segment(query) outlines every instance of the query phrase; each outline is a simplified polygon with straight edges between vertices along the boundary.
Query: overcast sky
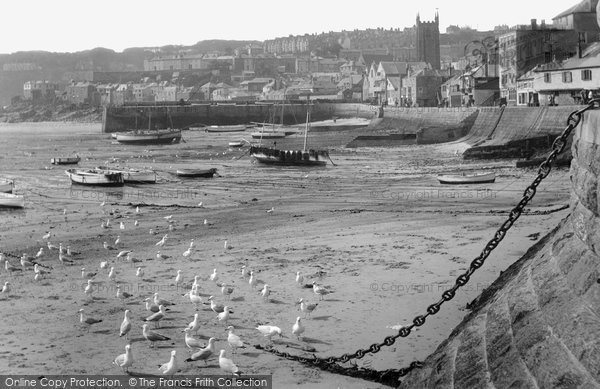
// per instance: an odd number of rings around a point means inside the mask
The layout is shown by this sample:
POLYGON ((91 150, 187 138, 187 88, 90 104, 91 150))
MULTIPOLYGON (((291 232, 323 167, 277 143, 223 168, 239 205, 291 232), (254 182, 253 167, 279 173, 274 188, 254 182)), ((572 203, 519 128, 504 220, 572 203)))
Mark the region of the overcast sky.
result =
POLYGON ((129 47, 148 47, 172 44, 190 45, 205 39, 263 40, 298 34, 383 27, 387 29, 414 26, 416 14, 420 13, 422 20, 432 20, 437 7, 440 15, 441 33, 451 24, 489 30, 500 24, 529 24, 531 18, 551 22, 551 18, 580 1, 538 0, 504 0, 498 1, 478 0, 418 0, 335 1, 323 0, 276 1, 270 0, 95 0, 9 0, 0 2, 0 53, 10 53, 18 51, 41 50, 56 52, 71 52, 103 47, 119 51, 129 47))

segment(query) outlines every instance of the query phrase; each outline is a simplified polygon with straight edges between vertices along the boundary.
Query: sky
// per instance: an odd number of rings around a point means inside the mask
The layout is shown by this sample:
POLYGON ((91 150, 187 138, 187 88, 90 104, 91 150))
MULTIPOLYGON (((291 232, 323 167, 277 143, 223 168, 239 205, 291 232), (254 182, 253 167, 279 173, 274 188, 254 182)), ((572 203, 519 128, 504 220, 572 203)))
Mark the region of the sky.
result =
POLYGON ((545 20, 549 25, 551 18, 581 1, 537 0, 504 0, 498 1, 478 0, 405 0, 347 1, 309 0, 292 1, 280 0, 160 0, 9 0, 0 3, 0 53, 5 54, 20 51, 40 50, 54 52, 73 52, 103 47, 120 52, 129 47, 154 47, 166 45, 192 45, 199 41, 211 39, 264 40, 291 35, 383 27, 387 29, 414 26, 416 14, 420 13, 422 21, 433 20, 437 8, 440 16, 440 32, 444 32, 448 25, 470 26, 479 30, 490 30, 497 25, 530 24, 530 19, 545 20))

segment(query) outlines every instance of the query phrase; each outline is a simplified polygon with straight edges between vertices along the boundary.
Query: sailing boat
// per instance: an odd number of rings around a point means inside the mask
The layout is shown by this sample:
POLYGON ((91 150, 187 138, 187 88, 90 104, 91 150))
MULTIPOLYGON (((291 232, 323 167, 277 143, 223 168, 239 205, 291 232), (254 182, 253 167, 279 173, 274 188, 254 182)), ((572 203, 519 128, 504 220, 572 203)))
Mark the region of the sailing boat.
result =
POLYGON ((293 166, 321 166, 326 165, 329 155, 327 150, 307 150, 307 142, 308 132, 310 128, 310 106, 308 106, 304 136, 304 145, 302 150, 281 150, 272 148, 257 146, 251 146, 250 151, 250 155, 256 159, 260 163, 267 164, 293 166))
POLYGON ((284 115, 285 101, 282 105, 281 112, 280 125, 276 126, 275 123, 275 112, 273 112, 273 117, 272 123, 263 123, 254 122, 253 124, 258 125, 262 125, 261 131, 256 131, 251 133, 252 139, 260 139, 260 143, 262 143, 262 139, 274 139, 283 138, 288 135, 295 134, 296 132, 295 130, 291 130, 283 124, 284 115), (266 124, 270 124, 270 128, 265 127, 266 124))
MULTIPOLYGON (((180 142, 182 137, 180 129, 153 130, 151 123, 151 112, 149 112, 148 127, 149 127, 147 131, 136 130, 116 135, 116 141, 122 144, 142 145, 175 144, 180 142)), ((137 116, 136 118, 136 128, 137 126, 137 116)))

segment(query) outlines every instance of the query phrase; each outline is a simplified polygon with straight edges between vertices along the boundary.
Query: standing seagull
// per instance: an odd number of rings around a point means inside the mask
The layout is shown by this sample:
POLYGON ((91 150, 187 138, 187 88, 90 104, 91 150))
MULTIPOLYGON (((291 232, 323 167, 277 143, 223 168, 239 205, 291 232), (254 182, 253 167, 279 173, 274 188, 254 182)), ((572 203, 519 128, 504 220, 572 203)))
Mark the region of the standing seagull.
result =
POLYGON ((150 347, 153 348, 154 346, 154 342, 159 341, 165 341, 170 340, 170 338, 158 333, 148 329, 148 324, 144 322, 143 329, 143 334, 144 338, 150 342, 150 347))
POLYGON ((303 332, 304 334, 305 328, 301 322, 301 318, 298 316, 292 328, 292 333, 298 337, 298 340, 301 340, 301 336, 303 332))
POLYGON ((7 281, 6 281, 1 291, 2 295, 6 296, 8 298, 11 291, 10 283, 7 281))
POLYGON ((93 289, 92 280, 88 278, 87 285, 84 290, 84 292, 88 299, 93 301, 93 295, 92 297, 93 289))
POLYGON ((125 230, 125 226, 123 222, 121 220, 120 224, 120 228, 121 230, 125 230))
POLYGON ((187 351, 191 352, 192 349, 198 349, 204 347, 204 346, 201 341, 193 337, 190 333, 191 332, 190 328, 186 328, 184 329, 185 335, 184 339, 186 346, 190 349, 187 351))
POLYGON ((300 271, 297 271, 295 280, 298 285, 302 287, 304 286, 304 278, 300 271))
POLYGON ((300 306, 300 310, 305 314, 305 317, 309 317, 312 312, 318 305, 318 303, 312 304, 304 302, 304 300, 302 297, 299 301, 300 306))
POLYGON ((128 341, 128 334, 131 328, 130 314, 130 310, 125 310, 124 314, 124 318, 122 323, 120 327, 120 337, 125 336, 128 341))
POLYGON ((274 335, 278 335, 283 338, 282 332, 280 328, 276 326, 266 325, 259 325, 259 326, 255 328, 264 335, 263 336, 267 338, 272 342, 272 338, 274 335))
POLYGON ((232 326, 228 326, 226 330, 227 332, 228 330, 228 336, 227 340, 232 350, 232 353, 235 354, 237 348, 245 348, 244 343, 243 343, 238 335, 234 334, 234 327, 232 326))
POLYGON ((218 321, 223 322, 227 325, 228 323, 230 311, 229 313, 229 307, 227 306, 225 306, 223 312, 219 313, 217 316, 218 321))
POLYGON ((217 273, 217 269, 215 268, 209 278, 210 278, 210 280, 215 282, 217 281, 219 277, 217 273))
POLYGON ((268 284, 265 284, 261 292, 260 292, 263 298, 266 302, 269 302, 270 288, 268 284))
POLYGON ((199 313, 195 313, 193 321, 189 323, 188 327, 185 329, 189 329, 189 331, 192 331, 196 333, 200 327, 199 313))
POLYGON ((204 348, 193 354, 192 354, 190 358, 186 359, 186 362, 190 362, 194 361, 203 360, 207 365, 207 360, 212 354, 216 352, 215 349, 214 342, 215 344, 215 338, 211 337, 208 342, 208 346, 204 348))
POLYGON ((249 281, 248 281, 251 288, 252 288, 253 290, 257 283, 257 279, 254 276, 254 272, 252 271, 250 271, 250 276, 249 281))
POLYGON ((155 328, 159 327, 159 322, 165 315, 165 309, 163 305, 159 305, 159 311, 151 315, 144 319, 144 321, 150 322, 154 322, 155 324, 155 328))
POLYGON ((114 363, 116 365, 121 368, 124 373, 128 372, 128 368, 133 365, 133 357, 131 349, 131 347, 128 343, 125 347, 125 353, 120 355, 115 358, 114 363))
POLYGON ((321 300, 323 300, 325 295, 333 293, 318 285, 317 284, 315 280, 313 283, 313 292, 319 296, 321 300))
POLYGON ((176 350, 172 350, 171 353, 170 361, 162 365, 159 365, 159 369, 163 375, 171 376, 172 375, 177 371, 176 356, 176 350))
POLYGON ((177 274, 175 278, 175 284, 178 288, 183 281, 183 277, 181 273, 183 271, 181 270, 177 270, 177 274))
POLYGON ((219 365, 222 370, 228 373, 238 376, 241 374, 238 367, 236 366, 232 360, 225 357, 225 350, 220 350, 219 359, 219 365))
POLYGON ((234 289, 233 287, 226 285, 228 284, 223 283, 221 288, 221 292, 222 294, 226 300, 230 300, 231 296, 232 292, 233 294, 234 289))
POLYGON ((143 269, 140 267, 138 267, 136 273, 136 277, 142 278, 144 274, 143 269))

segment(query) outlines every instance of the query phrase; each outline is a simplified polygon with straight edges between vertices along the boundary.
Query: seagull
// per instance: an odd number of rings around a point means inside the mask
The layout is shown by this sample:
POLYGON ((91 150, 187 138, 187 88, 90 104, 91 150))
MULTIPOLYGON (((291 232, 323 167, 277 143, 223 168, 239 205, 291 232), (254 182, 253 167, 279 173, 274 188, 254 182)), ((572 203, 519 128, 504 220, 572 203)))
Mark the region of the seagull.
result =
POLYGON ((193 321, 189 323, 187 329, 196 333, 200 327, 199 314, 197 313, 195 313, 193 321))
POLYGON ((313 283, 313 292, 319 296, 321 300, 323 300, 325 295, 333 293, 318 285, 317 284, 315 280, 313 283))
POLYGON ((132 297, 133 295, 129 293, 125 292, 122 291, 120 286, 117 286, 117 298, 122 299, 126 299, 132 297))
POLYGON ((164 299, 159 298, 159 297, 158 293, 154 293, 153 298, 154 303, 157 305, 162 305, 166 307, 166 306, 175 305, 174 303, 164 299))
POLYGON ((278 335, 283 338, 282 332, 280 328, 276 326, 266 325, 259 325, 256 329, 272 342, 272 338, 274 335, 278 335))
POLYGON ((48 231, 42 238, 43 240, 47 240, 50 239, 51 235, 52 234, 48 231))
POLYGON ((144 300, 146 303, 146 309, 147 311, 156 312, 154 313, 159 312, 159 305, 158 305, 151 301, 151 298, 147 298, 144 300))
POLYGON ((195 338, 190 334, 191 330, 190 328, 185 328, 184 331, 185 335, 184 337, 184 341, 186 345, 189 349, 188 351, 191 352, 192 349, 199 349, 204 347, 204 346, 203 342, 198 339, 195 338))
POLYGON ((298 340, 301 340, 301 336, 303 332, 304 334, 305 328, 301 322, 301 318, 298 316, 292 328, 292 333, 298 337, 298 340))
POLYGON ((138 213, 139 213, 139 206, 136 206, 136 208, 135 212, 138 213))
POLYGON ((299 272, 301 271, 297 271, 295 280, 298 285, 302 287, 303 287, 304 283, 304 276, 299 272))
POLYGON ((253 290, 257 283, 257 279, 254 276, 254 275, 253 271, 250 271, 249 285, 250 285, 253 290))
POLYGON ((201 349, 197 352, 191 355, 190 358, 186 359, 186 362, 189 362, 203 360, 207 365, 207 361, 210 356, 214 353, 215 353, 215 348, 214 344, 215 342, 215 338, 211 337, 208 342, 208 345, 204 348, 201 349))
POLYGON ((76 255, 80 254, 80 253, 72 251, 69 244, 68 246, 67 244, 67 248, 66 252, 68 256, 76 255))
POLYGON ((102 261, 99 266, 101 270, 102 269, 108 269, 108 261, 102 261))
POLYGON ((248 273, 246 266, 247 265, 243 265, 241 268, 241 272, 242 278, 243 278, 247 277, 248 273))
POLYGON ((104 201, 99 205, 102 207, 106 206, 105 205, 105 201, 104 201))
POLYGON ((267 284, 266 283, 260 293, 265 301, 268 302, 269 302, 269 296, 271 291, 269 285, 267 284))
POLYGON ((227 325, 229 318, 230 313, 229 311, 229 307, 227 306, 225 306, 223 312, 219 313, 218 312, 217 318, 219 322, 225 322, 226 326, 227 325))
POLYGON ((47 244, 47 246, 49 250, 58 249, 58 247, 53 244, 52 243, 48 241, 47 244))
POLYGON ((169 231, 174 231, 174 227, 171 223, 168 228, 169 231))
POLYGON ((190 297, 190 301, 195 305, 195 309, 197 312, 199 305, 203 303, 202 298, 198 293, 196 288, 191 288, 193 289, 182 296, 184 297, 188 296, 190 297))
POLYGON ((61 264, 65 265, 65 263, 67 263, 71 264, 73 262, 68 257, 59 252, 59 260, 61 263, 61 264))
POLYGON ((143 330, 143 334, 144 338, 150 342, 150 347, 153 347, 154 342, 159 341, 165 341, 170 340, 170 338, 158 333, 148 329, 148 324, 144 323, 142 328, 143 330))
POLYGON ((22 271, 22 269, 21 268, 17 268, 10 264, 8 260, 6 260, 5 263, 5 270, 11 274, 16 271, 22 271))
POLYGON ((192 249, 196 246, 195 245, 194 239, 191 239, 190 243, 189 248, 192 249))
POLYGON ((160 247, 164 246, 164 245, 166 242, 168 238, 168 234, 165 234, 161 240, 154 245, 156 246, 160 246, 160 247))
POLYGON ((305 317, 311 316, 310 315, 318 305, 318 303, 313 304, 305 303, 303 298, 302 297, 299 301, 300 306, 300 310, 305 314, 305 317))
POLYGON ((182 272, 181 270, 177 270, 177 274, 175 278, 175 285, 178 287, 183 281, 183 277, 181 273, 182 272))
POLYGON ((130 312, 131 311, 127 309, 124 313, 124 318, 122 323, 120 327, 120 332, 119 336, 121 337, 125 336, 127 340, 128 338, 128 334, 131 328, 130 312))
POLYGON ((150 229, 149 232, 150 235, 154 235, 157 233, 152 229, 150 229))
POLYGON ((204 225, 208 225, 208 223, 207 219, 204 219, 203 223, 204 225))
POLYGON ((137 220, 134 221, 134 226, 138 226, 139 225, 139 221, 137 220))
POLYGON ((229 325, 226 329, 227 332, 228 330, 228 336, 227 340, 232 350, 232 353, 235 354, 237 348, 245 348, 244 343, 243 343, 238 335, 234 334, 234 327, 229 325))
POLYGON ((107 229, 110 227, 104 223, 104 220, 101 224, 101 226, 103 229, 107 229))
POLYGON ((61 254, 65 254, 65 251, 63 246, 62 243, 59 243, 59 253, 61 254))
MULTIPOLYGON (((2 295, 4 295, 7 297, 8 297, 11 291, 10 283, 7 281, 6 281, 1 291, 2 295)), ((8 263, 7 261, 6 263, 8 263)))
POLYGON ((192 246, 190 246, 182 255, 187 258, 188 257, 191 255, 192 246))
POLYGON ((200 277, 197 275, 194 276, 194 281, 192 285, 192 290, 195 286, 197 289, 200 285, 200 282, 199 281, 200 277))
POLYGON ((117 246, 118 246, 121 240, 120 237, 120 235, 118 235, 114 243, 115 248, 117 246))
POLYGON ((99 323, 103 321, 102 319, 96 319, 89 317, 84 319, 84 310, 83 308, 79 310, 80 318, 80 322, 82 325, 87 327, 88 331, 91 326, 91 325, 99 323))
POLYGON ((108 277, 109 281, 115 282, 116 280, 116 270, 115 272, 114 267, 111 267, 109 272, 108 277))
POLYGON ((42 277, 43 276, 39 273, 35 273, 34 278, 35 281, 39 281, 42 277))
POLYGON ((271 207, 270 209, 266 211, 268 214, 272 214, 274 210, 274 207, 271 207))
POLYGON ((21 258, 20 259, 20 263, 23 269, 34 267, 35 263, 30 259, 27 257, 27 254, 23 254, 21 258))
POLYGON ((170 376, 174 374, 177 370, 177 366, 175 356, 176 358, 176 350, 172 350, 171 353, 170 361, 162 365, 159 365, 159 369, 163 375, 167 375, 170 376))
POLYGON ((88 279, 87 284, 87 285, 84 290, 85 295, 89 298, 87 299, 93 300, 93 295, 92 297, 93 289, 92 280, 88 279))
POLYGON ((36 256, 36 258, 38 258, 42 256, 44 254, 43 247, 41 247, 37 253, 36 256))
POLYGON ((140 267, 138 267, 136 273, 136 277, 142 278, 144 274, 143 269, 140 267))
POLYGON ((124 222, 121 221, 120 224, 120 228, 121 230, 125 230, 125 227, 124 222))
POLYGON ((107 219, 106 222, 106 227, 109 227, 110 225, 110 219, 107 219))
POLYGON ((171 220, 173 215, 169 215, 167 216, 162 217, 166 220, 171 220))
POLYGON ((209 278, 212 281, 216 282, 218 279, 217 269, 215 268, 209 278))
POLYGON ((120 258, 125 257, 131 253, 131 251, 127 250, 122 250, 124 251, 120 251, 117 255, 117 258, 120 258))
POLYGON ((106 242, 103 242, 103 245, 104 249, 109 250, 113 250, 116 248, 110 245, 106 242))
POLYGON ((225 350, 220 350, 219 359, 219 365, 222 370, 228 373, 232 373, 234 375, 239 376, 241 373, 238 368, 231 359, 226 358, 225 355, 225 350))
POLYGON ((224 296, 226 300, 230 300, 232 294, 234 290, 234 288, 223 283, 221 288, 221 292, 223 296, 224 296))
POLYGON ((159 251, 157 251, 156 258, 160 260, 166 260, 172 257, 170 256, 165 254, 161 254, 159 249, 159 251))
POLYGON ((87 279, 91 279, 97 275, 97 273, 95 272, 86 272, 84 267, 82 268, 81 269, 82 278, 87 279))
POLYGON ((49 274, 49 272, 45 270, 43 270, 39 264, 35 264, 34 267, 34 271, 36 274, 37 275, 44 276, 45 274, 49 274))
POLYGON ((128 372, 128 368, 133 365, 133 357, 131 349, 131 347, 128 343, 125 347, 125 353, 120 355, 115 358, 114 363, 116 365, 121 368, 124 373, 128 372))
POLYGON ((200 202, 198 205, 198 207, 203 208, 203 202, 200 202))
POLYGON ((155 328, 159 327, 159 322, 165 315, 165 309, 163 305, 159 305, 159 311, 151 315, 144 319, 144 321, 150 322, 154 322, 155 324, 155 328))
POLYGON ((228 245, 228 241, 226 240, 225 240, 224 245, 224 249, 226 250, 232 248, 228 245))

